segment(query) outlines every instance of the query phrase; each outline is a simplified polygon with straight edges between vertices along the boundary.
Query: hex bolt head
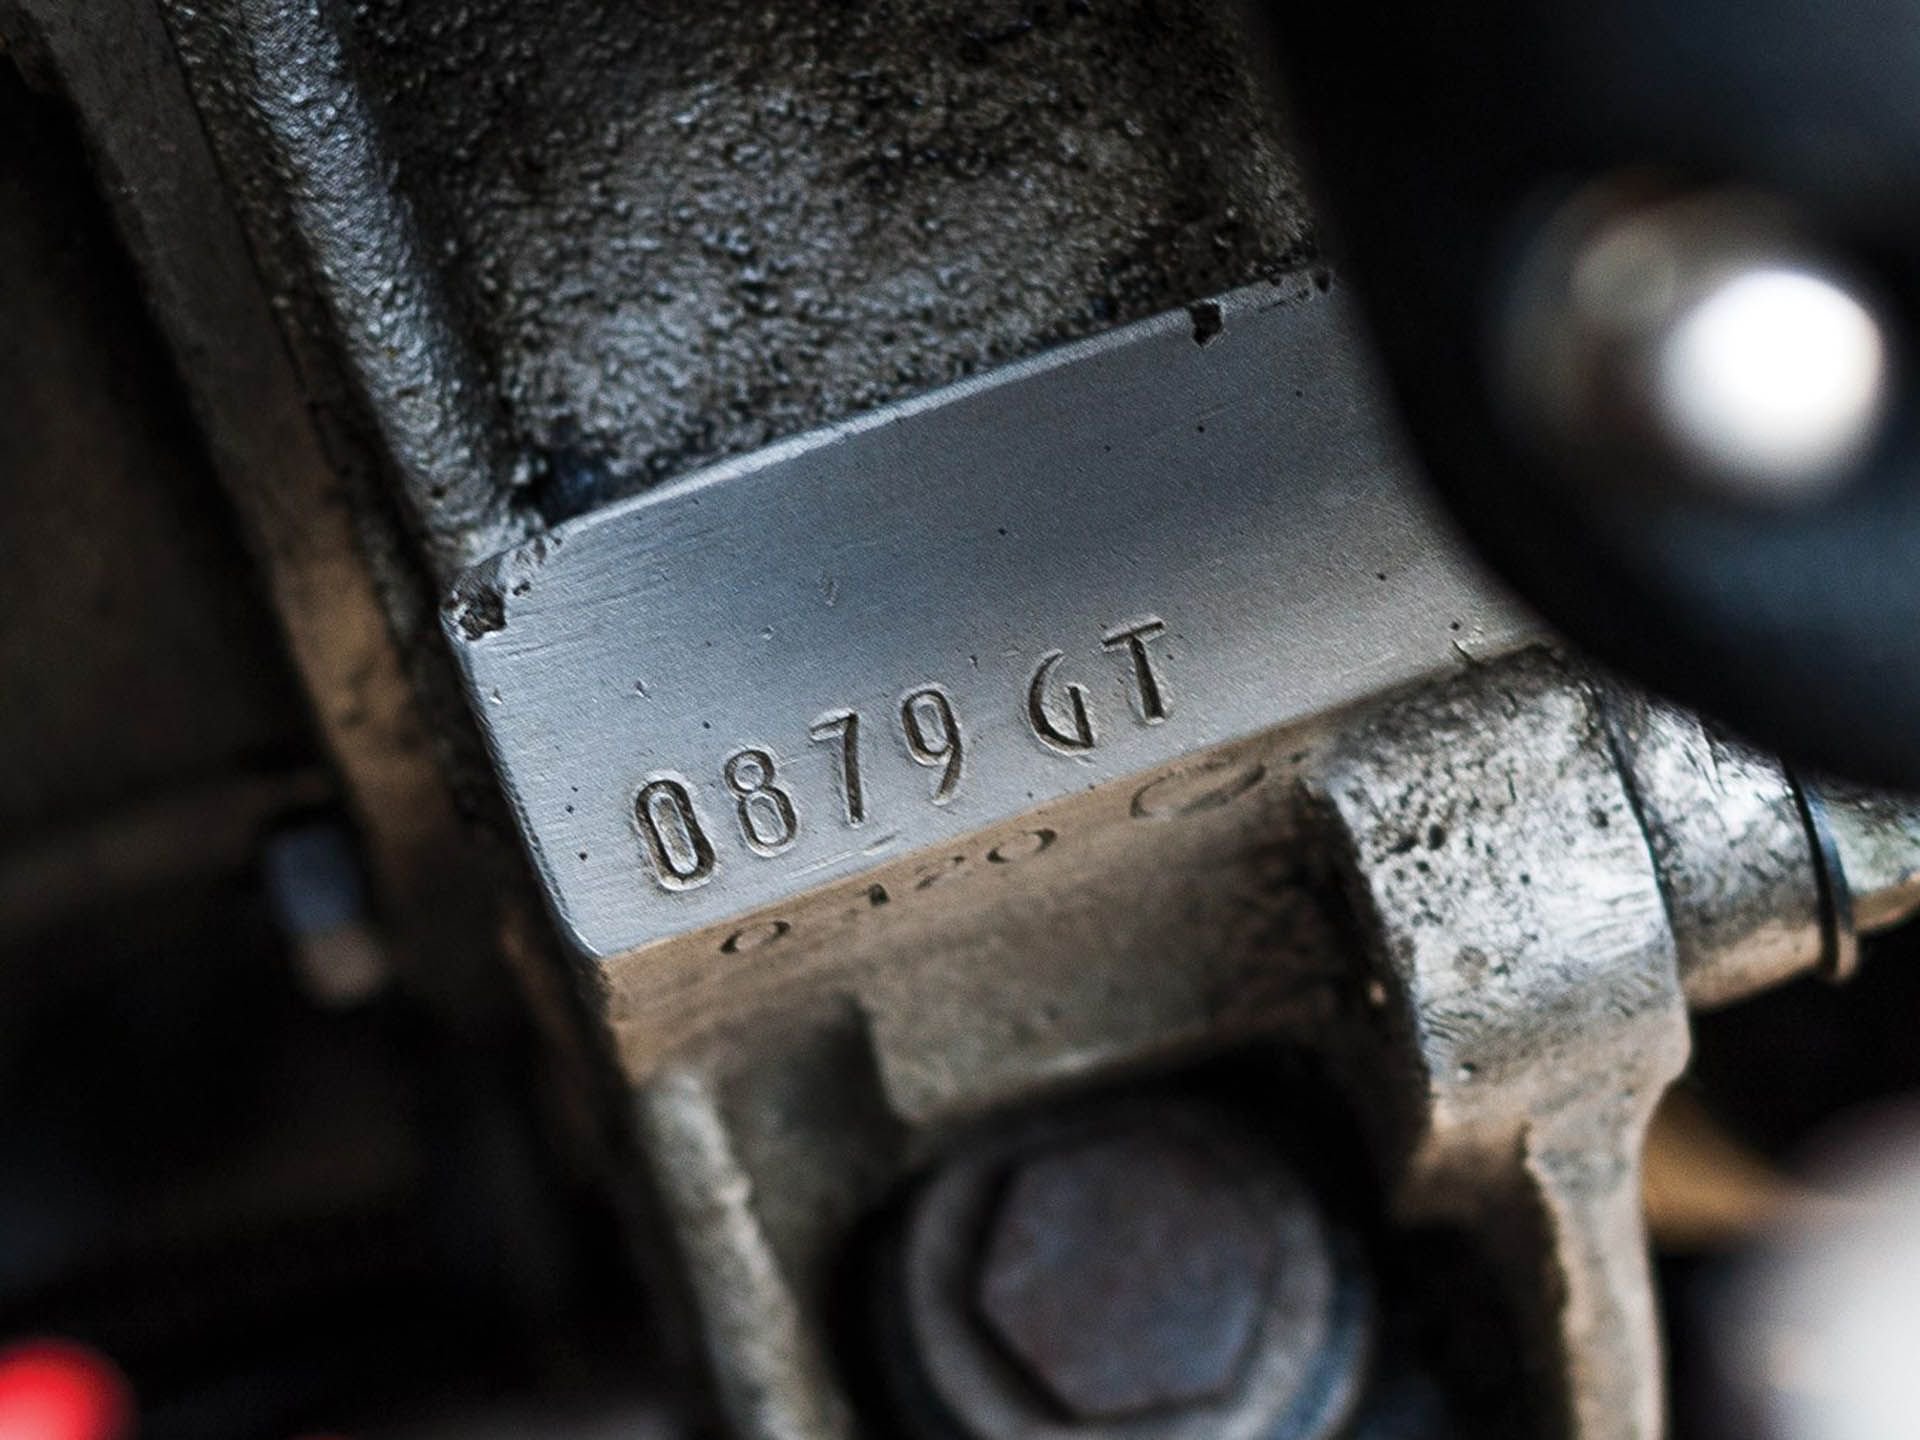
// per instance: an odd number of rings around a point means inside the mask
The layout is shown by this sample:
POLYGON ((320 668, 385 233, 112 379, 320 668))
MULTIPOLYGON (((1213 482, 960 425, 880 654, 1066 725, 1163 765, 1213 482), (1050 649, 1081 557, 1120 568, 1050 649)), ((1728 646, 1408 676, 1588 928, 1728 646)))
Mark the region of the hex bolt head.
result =
POLYGON ((1196 1129, 1158 1126, 1120 1131, 1028 1157, 1015 1166, 988 1230, 977 1278, 976 1303, 989 1331, 1021 1369, 1074 1420, 1089 1423, 1220 1401, 1240 1379, 1258 1331, 1275 1259, 1272 1219, 1260 1213, 1248 1155, 1196 1129))

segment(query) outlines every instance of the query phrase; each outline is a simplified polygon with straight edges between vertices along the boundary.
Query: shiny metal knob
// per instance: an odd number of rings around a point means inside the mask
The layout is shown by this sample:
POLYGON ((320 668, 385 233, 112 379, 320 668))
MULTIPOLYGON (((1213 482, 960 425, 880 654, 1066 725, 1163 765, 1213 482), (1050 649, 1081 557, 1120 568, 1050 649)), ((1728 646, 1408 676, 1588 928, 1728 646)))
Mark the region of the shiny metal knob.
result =
POLYGON ((1543 229, 1520 273, 1506 330, 1504 364, 1515 420, 1557 465, 1598 478, 1770 507, 1817 503, 1844 488, 1881 435, 1893 391, 1896 346, 1868 289, 1802 237, 1778 207, 1759 197, 1719 194, 1625 204, 1618 196, 1581 198, 1543 229))

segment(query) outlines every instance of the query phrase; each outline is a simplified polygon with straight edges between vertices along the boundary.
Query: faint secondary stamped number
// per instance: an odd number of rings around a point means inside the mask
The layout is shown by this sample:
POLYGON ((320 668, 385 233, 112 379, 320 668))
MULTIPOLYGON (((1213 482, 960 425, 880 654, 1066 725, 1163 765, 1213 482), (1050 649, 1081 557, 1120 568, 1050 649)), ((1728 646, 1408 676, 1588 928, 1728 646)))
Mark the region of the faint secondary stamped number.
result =
MULTIPOLYGON (((677 773, 663 772, 650 777, 635 794, 632 813, 655 881, 667 892, 680 892, 703 886, 716 872, 716 850, 698 806, 696 783, 677 773)), ((762 859, 776 857, 795 844, 803 819, 771 748, 749 744, 725 758, 718 777, 745 849, 762 859)), ((966 728, 946 687, 928 683, 903 694, 889 720, 910 760, 930 772, 927 801, 937 807, 949 803, 964 784, 969 762, 966 728)), ((1073 755, 1093 749, 1100 739, 1084 687, 1057 679, 1056 668, 1065 653, 1056 649, 1043 655, 1027 684, 1021 712, 1034 738, 1054 753, 1073 755)), ((829 750, 838 783, 840 824, 857 828, 869 819, 865 761, 865 718, 854 708, 824 712, 808 729, 811 741, 829 750)), ((1150 618, 1106 631, 1101 646, 1121 656, 1128 665, 1138 722, 1151 725, 1163 722, 1171 706, 1151 645, 1167 628, 1159 618, 1150 618)))

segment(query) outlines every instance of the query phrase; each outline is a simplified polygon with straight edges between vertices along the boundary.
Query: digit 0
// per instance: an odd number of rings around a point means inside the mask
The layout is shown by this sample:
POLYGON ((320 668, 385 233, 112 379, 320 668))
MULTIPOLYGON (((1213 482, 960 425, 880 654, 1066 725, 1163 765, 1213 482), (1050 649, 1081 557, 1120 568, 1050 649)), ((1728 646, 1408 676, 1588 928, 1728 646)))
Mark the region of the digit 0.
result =
POLYGON ((638 791, 634 804, 636 822, 657 882, 668 891, 688 891, 710 880, 715 868, 714 850, 699 820, 686 784, 669 776, 651 780, 638 791))

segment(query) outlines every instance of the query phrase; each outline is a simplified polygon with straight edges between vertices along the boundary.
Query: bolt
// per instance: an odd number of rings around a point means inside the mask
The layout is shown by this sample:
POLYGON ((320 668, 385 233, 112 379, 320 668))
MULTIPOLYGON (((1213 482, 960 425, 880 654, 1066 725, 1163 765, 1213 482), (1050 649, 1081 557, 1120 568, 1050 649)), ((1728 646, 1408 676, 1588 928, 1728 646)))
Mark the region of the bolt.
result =
POLYGON ((1197 1435, 1263 1436, 1270 1440, 1322 1440, 1343 1430, 1363 1383, 1371 1319, 1365 1278, 1349 1248, 1336 1245, 1311 1191, 1267 1143, 1212 1107, 1189 1100, 1135 1098, 1030 1115, 985 1131, 944 1159, 908 1204, 881 1292, 884 1323, 877 1336, 883 1366, 896 1381, 907 1433, 944 1440, 1055 1440, 1069 1432, 1089 1440, 1188 1440, 1197 1435))
POLYGON ((1017 1163, 989 1228, 977 1278, 976 1304, 992 1335, 1039 1387, 1076 1421, 1095 1422, 1220 1401, 1239 1382, 1258 1333, 1276 1257, 1271 1219, 1260 1212, 1257 1163, 1243 1149, 1193 1126, 1141 1125, 1045 1152, 1017 1163))
POLYGON ((1628 196, 1622 186, 1603 186, 1574 200, 1542 234, 1517 279, 1509 335, 1509 384, 1518 417, 1567 462, 1621 479, 1763 508, 1816 504, 1847 485, 1882 434, 1892 404, 1895 350, 1883 307, 1765 196, 1714 193, 1662 197, 1628 196))

